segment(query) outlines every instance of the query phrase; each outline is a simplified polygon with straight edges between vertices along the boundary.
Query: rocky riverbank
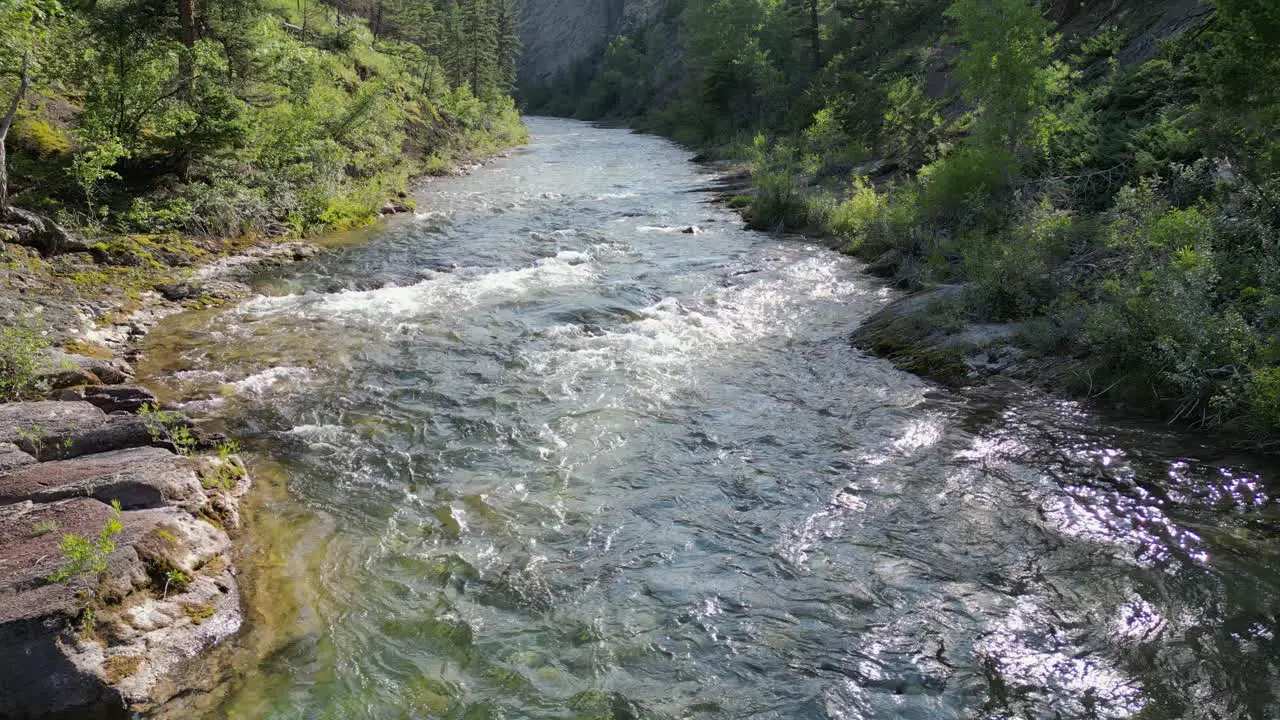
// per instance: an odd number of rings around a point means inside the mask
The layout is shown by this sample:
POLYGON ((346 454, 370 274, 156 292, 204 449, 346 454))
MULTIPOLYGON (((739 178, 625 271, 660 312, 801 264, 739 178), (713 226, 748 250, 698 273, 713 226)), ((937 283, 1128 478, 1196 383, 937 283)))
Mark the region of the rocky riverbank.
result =
MULTIPOLYGON (((240 630, 244 612, 233 560, 233 542, 241 527, 239 505, 251 482, 242 464, 222 438, 205 435, 181 414, 160 410, 153 392, 133 383, 137 341, 162 317, 192 307, 248 295, 250 277, 265 268, 311 257, 321 250, 305 242, 264 243, 200 264, 189 262, 152 272, 148 289, 58 297, 78 275, 100 264, 87 251, 71 249, 37 260, 50 277, 28 275, 31 264, 9 263, 0 302, 6 324, 41 322, 45 341, 56 348, 42 351, 27 384, 26 401, 0 404, 0 667, 6 668, 6 681, 0 685, 0 718, 125 717, 154 710, 176 696, 206 689, 222 680, 208 651, 240 630)), ((11 258, 36 250, 10 244, 0 247, 11 258)))
POLYGON ((231 554, 232 539, 240 528, 238 502, 251 484, 240 460, 228 453, 208 458, 193 453, 215 446, 218 438, 203 438, 179 414, 151 412, 149 391, 126 383, 130 372, 122 361, 95 361, 63 355, 50 373, 58 385, 85 379, 88 383, 52 389, 64 399, 0 404, 0 664, 7 676, 0 688, 0 716, 8 718, 65 717, 124 717, 153 708, 179 693, 201 686, 200 654, 237 631, 244 620, 231 554))

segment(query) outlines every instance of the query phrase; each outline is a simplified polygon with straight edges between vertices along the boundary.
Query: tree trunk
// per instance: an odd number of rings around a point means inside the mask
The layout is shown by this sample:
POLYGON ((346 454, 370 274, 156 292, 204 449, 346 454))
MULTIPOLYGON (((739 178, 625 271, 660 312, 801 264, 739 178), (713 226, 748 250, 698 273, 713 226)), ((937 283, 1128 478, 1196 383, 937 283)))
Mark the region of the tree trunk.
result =
MULTIPOLYGON (((192 64, 197 35, 195 17, 195 0, 179 0, 180 41, 187 50, 180 59, 179 67, 181 94, 182 99, 189 104, 195 104, 193 81, 194 70, 192 64)), ((189 182, 193 155, 192 150, 188 147, 182 150, 179 160, 178 175, 183 182, 189 182)))
POLYGON ((19 85, 12 99, 6 115, 0 122, 0 220, 9 214, 8 189, 7 159, 6 146, 7 136, 15 118, 18 109, 30 85, 29 68, 29 53, 24 52, 21 67, 19 85))
POLYGON ((809 18, 809 28, 810 40, 814 66, 814 70, 820 70, 822 67, 821 44, 821 30, 818 4, 819 0, 808 0, 809 18))

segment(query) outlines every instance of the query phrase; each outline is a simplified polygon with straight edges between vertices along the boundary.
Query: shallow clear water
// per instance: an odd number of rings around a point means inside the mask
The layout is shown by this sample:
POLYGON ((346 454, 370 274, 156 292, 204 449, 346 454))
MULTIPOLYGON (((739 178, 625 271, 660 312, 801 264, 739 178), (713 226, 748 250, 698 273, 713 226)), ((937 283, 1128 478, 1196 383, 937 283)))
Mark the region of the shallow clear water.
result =
POLYGON ((436 181, 418 213, 315 260, 263 278, 264 295, 227 309, 176 317, 151 335, 150 373, 171 397, 247 439, 259 456, 261 505, 245 558, 270 579, 257 583, 247 637, 271 638, 242 653, 237 673, 210 718, 1277 718, 1280 517, 1274 469, 1255 458, 1232 458, 1161 429, 1107 422, 1077 406, 1012 387, 953 396, 850 347, 850 331, 892 297, 849 259, 804 242, 744 231, 736 215, 710 202, 712 175, 664 140, 560 120, 532 119, 531 145, 466 177, 436 181))

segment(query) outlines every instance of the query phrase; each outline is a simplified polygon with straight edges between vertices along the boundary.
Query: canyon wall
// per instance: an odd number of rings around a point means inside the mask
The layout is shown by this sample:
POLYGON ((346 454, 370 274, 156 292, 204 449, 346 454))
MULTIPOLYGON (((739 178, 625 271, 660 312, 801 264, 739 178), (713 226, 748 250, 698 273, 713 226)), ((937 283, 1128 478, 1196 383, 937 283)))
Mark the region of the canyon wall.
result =
POLYGON ((521 36, 524 45, 520 68, 521 85, 534 85, 549 82, 559 71, 568 69, 575 61, 588 57, 601 50, 614 38, 628 28, 642 25, 652 20, 661 9, 662 0, 520 0, 521 36))

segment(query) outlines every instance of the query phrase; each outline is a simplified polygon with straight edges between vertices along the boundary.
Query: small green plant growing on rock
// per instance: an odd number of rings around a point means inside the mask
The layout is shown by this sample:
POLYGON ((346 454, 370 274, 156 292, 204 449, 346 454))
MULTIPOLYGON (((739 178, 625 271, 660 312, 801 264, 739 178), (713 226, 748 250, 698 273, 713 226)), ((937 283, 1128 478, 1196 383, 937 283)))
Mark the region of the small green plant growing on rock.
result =
POLYGON ((37 424, 29 427, 18 428, 17 433, 19 444, 28 447, 32 453, 38 457, 40 456, 44 446, 45 438, 42 425, 37 424))
POLYGON ((237 482, 244 474, 244 470, 235 457, 242 449, 238 442, 231 440, 218 445, 218 466, 204 478, 203 484, 206 489, 220 488, 230 490, 234 488, 237 482))
MULTIPOLYGON (((23 428, 17 428, 18 443, 38 458, 45 459, 44 454, 46 449, 52 448, 56 458, 64 457, 71 451, 73 444, 72 438, 66 437, 51 443, 50 439, 42 425, 38 424, 23 428)), ((71 424, 70 429, 74 430, 75 426, 71 424)))
POLYGON ((57 530, 58 525, 55 520, 50 519, 42 521, 33 524, 31 533, 32 537, 39 537, 48 534, 57 530))
POLYGON ((112 501, 112 515, 94 540, 75 533, 65 534, 58 547, 65 560, 64 565, 47 578, 54 583, 65 582, 80 576, 91 574, 96 575, 106 569, 108 557, 113 553, 116 547, 115 539, 122 532, 121 507, 118 501, 112 501))
POLYGON ((162 594, 162 599, 167 599, 167 594, 171 584, 177 592, 184 592, 189 583, 189 579, 183 572, 176 570, 168 570, 165 575, 165 582, 162 594))
POLYGON ((170 443, 178 453, 185 456, 190 456, 195 450, 197 443, 195 436, 190 427, 180 413, 161 410, 158 405, 149 402, 141 407, 138 414, 144 421, 153 441, 170 443))

